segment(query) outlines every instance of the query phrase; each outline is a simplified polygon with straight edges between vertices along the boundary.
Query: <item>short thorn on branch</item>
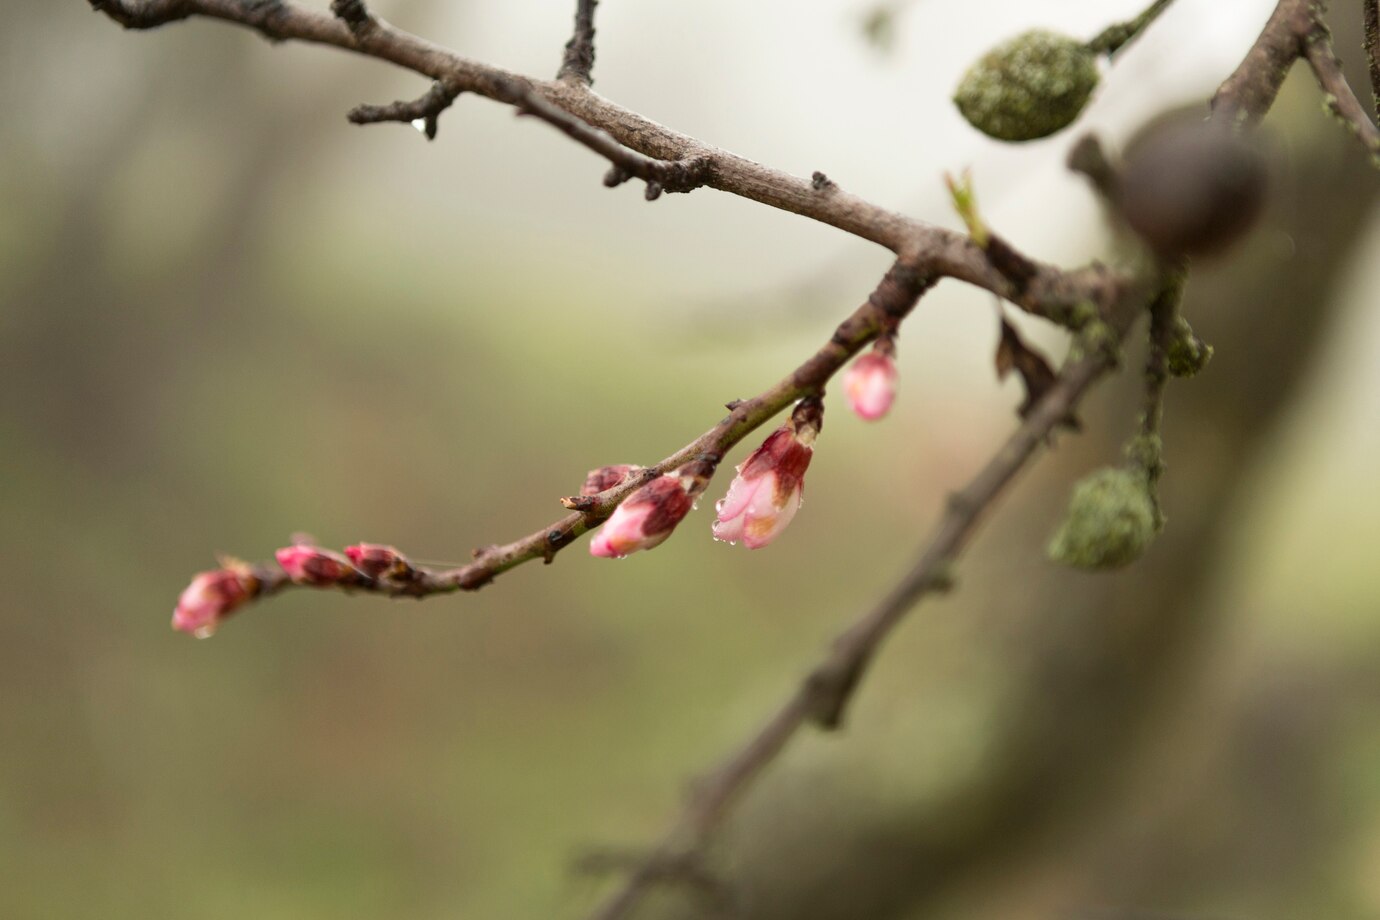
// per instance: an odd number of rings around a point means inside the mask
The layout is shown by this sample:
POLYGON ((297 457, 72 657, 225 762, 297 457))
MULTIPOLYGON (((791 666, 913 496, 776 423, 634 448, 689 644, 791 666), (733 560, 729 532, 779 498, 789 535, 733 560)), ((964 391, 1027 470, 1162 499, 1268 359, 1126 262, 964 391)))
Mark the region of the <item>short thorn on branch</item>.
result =
POLYGON ((331 12, 346 24, 357 39, 362 39, 375 28, 376 22, 366 7, 363 0, 331 0, 331 12))
POLYGON ((461 92, 451 88, 441 81, 436 81, 427 93, 415 100, 399 101, 383 105, 361 104, 350 111, 346 116, 352 124, 362 125, 386 122, 403 122, 412 124, 431 141, 437 136, 439 114, 451 105, 461 92))
POLYGON ((609 160, 612 166, 602 180, 607 187, 615 187, 633 177, 642 179, 647 183, 646 200, 655 200, 664 192, 689 192, 706 184, 713 178, 713 160, 705 155, 692 156, 682 160, 659 160, 644 155, 625 146, 605 131, 591 125, 540 95, 524 80, 504 78, 496 81, 496 97, 516 108, 519 114, 535 117, 555 127, 579 143, 609 160))
POLYGON ((174 21, 186 18, 193 12, 183 0, 143 0, 136 2, 129 0, 89 0, 90 5, 94 11, 103 13, 126 29, 149 29, 174 21))

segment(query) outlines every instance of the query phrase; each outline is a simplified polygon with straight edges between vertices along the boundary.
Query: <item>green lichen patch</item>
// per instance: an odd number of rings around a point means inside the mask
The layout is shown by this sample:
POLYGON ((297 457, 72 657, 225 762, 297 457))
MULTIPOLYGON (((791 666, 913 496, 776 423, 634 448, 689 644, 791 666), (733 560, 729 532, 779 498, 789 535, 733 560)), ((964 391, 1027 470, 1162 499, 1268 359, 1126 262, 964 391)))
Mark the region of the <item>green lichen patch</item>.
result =
POLYGON ((1031 30, 991 50, 967 71, 956 91, 954 101, 967 121, 985 134, 1005 141, 1025 141, 1050 136, 1073 122, 1082 111, 1099 81, 1095 54, 1084 43, 1070 37, 1043 30, 1031 30))
POLYGON ((1193 377, 1204 369, 1209 362, 1214 352, 1213 347, 1196 336, 1188 322, 1180 317, 1176 319, 1173 335, 1166 350, 1166 368, 1171 375, 1181 378, 1193 377))
POLYGON ((1062 564, 1083 569, 1104 570, 1122 567, 1139 558, 1158 532, 1157 516, 1144 471, 1123 468, 1102 468, 1085 477, 1075 485, 1065 518, 1049 544, 1048 553, 1051 559, 1062 564))

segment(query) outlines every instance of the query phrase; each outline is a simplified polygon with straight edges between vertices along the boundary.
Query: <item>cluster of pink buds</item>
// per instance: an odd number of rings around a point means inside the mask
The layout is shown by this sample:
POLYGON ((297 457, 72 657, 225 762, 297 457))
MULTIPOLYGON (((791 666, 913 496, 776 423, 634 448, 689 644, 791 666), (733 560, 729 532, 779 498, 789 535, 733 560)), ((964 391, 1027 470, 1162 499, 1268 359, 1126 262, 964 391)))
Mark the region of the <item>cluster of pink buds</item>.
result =
POLYGON ((380 544, 362 543, 348 546, 343 555, 309 543, 297 543, 276 551, 275 557, 290 580, 297 584, 319 587, 346 586, 380 580, 407 581, 416 572, 408 559, 394 547, 380 544))
POLYGON ((844 388, 852 410, 861 418, 868 421, 875 421, 886 415, 895 399, 898 376, 894 358, 895 348, 893 339, 889 336, 883 336, 877 340, 873 350, 857 359, 845 375, 844 388))
MULTIPOLYGON (((346 547, 344 555, 301 541, 275 551, 275 556, 287 579, 295 584, 316 587, 368 586, 375 582, 390 582, 392 587, 403 587, 419 574, 408 559, 394 547, 379 544, 361 543, 346 547)), ((234 562, 219 569, 198 574, 182 593, 172 619, 174 629, 204 638, 211 636, 222 620, 246 602, 263 592, 276 590, 283 582, 269 570, 234 562)))
POLYGON ((803 496, 803 478, 812 458, 814 441, 822 426, 823 404, 819 397, 810 397, 798 403, 789 421, 770 435, 763 444, 741 464, 725 498, 716 504, 717 518, 712 530, 716 539, 734 544, 741 539, 746 547, 754 549, 768 545, 786 528, 798 510, 803 496))
POLYGON ((197 574, 181 595, 172 618, 172 627, 176 630, 194 635, 198 638, 208 638, 213 634, 221 622, 243 604, 258 594, 261 584, 250 567, 242 564, 232 564, 223 568, 197 574))
MULTIPOLYGON (((619 559, 635 551, 654 548, 666 540, 675 528, 694 506, 696 496, 704 489, 717 463, 717 458, 703 458, 687 464, 674 472, 656 477, 634 491, 622 501, 592 540, 590 546, 591 555, 619 559)), ((589 489, 603 482, 604 486, 582 494, 594 494, 622 481, 636 467, 606 467, 591 473, 585 488, 589 489), (623 472, 610 482, 613 471, 623 472)))

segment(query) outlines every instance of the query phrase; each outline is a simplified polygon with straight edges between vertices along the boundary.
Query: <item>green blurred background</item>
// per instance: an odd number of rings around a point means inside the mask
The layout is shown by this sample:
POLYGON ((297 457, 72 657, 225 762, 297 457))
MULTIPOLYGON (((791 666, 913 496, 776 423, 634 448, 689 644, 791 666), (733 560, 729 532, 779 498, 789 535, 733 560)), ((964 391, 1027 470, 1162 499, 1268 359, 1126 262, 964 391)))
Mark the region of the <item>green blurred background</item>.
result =
MULTIPOLYGON (((378 64, 202 22, 125 35, 78 0, 10 0, 0 41, 0 548, 9 572, 0 611, 0 916, 20 918, 543 918, 579 916, 611 882, 572 871, 583 855, 654 841, 689 783, 764 717, 840 628, 902 571, 943 503, 1012 427, 1017 385, 993 381, 991 298, 947 283, 925 300, 900 341, 903 389, 892 418, 869 427, 832 402, 802 512, 784 539, 759 554, 712 543, 706 506, 663 548, 614 565, 572 548, 550 568, 524 566, 478 594, 412 603, 296 592, 246 610, 207 643, 169 631, 177 592, 220 551, 259 560, 300 529, 335 547, 360 540, 394 543, 420 559, 453 560, 542 526, 592 466, 658 460, 718 419, 722 402, 759 391, 814 348, 882 273, 887 255, 809 222, 706 191, 645 204, 637 188, 602 189, 599 161, 543 126, 468 96, 443 116, 435 144, 404 126, 350 127, 349 106, 421 94, 423 82, 378 64)), ((744 802, 714 857, 742 916, 769 918, 1375 918, 1380 912, 1380 498, 1377 178, 1298 73, 1271 120, 1281 173, 1271 218, 1234 257, 1194 273, 1189 313, 1219 354, 1207 374, 1169 393, 1167 532, 1140 567, 1112 577, 1057 572, 1042 547, 1073 478, 1113 457, 1133 421, 1134 389, 1107 388, 1086 410, 1087 429, 1020 482, 960 571, 960 591, 914 615, 888 645, 839 735, 802 735, 744 802)), ((847 188, 949 226, 940 174, 972 165, 987 217, 1029 252, 1073 264, 1108 250, 1092 196, 1059 167, 1068 138, 1002 149, 966 130, 946 101, 959 72, 988 45, 1032 24, 1089 35, 1140 1, 898 5, 888 54, 863 41, 864 2, 608 2, 601 5, 597 89, 659 120, 800 175, 821 168, 847 188)), ((1116 143, 1161 108, 1203 100, 1249 45, 1272 4, 1182 0, 1111 72, 1084 122, 1116 143)), ((378 2, 380 15, 464 53, 538 75, 555 71, 573 3, 378 2)), ((1333 3, 1341 55, 1356 64, 1358 3, 1333 3)), ((699 916, 705 903, 673 890, 649 905, 648 916, 699 916)))

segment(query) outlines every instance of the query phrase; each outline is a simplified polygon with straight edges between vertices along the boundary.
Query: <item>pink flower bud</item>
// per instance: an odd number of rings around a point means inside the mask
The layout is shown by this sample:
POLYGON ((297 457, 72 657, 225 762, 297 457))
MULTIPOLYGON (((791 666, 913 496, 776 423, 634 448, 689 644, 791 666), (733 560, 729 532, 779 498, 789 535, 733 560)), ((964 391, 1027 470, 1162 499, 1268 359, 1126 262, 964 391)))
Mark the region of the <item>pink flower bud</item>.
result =
POLYGON ((858 358, 849 369, 844 379, 844 388, 852 409, 862 419, 872 421, 880 419, 889 411, 896 394, 897 371, 892 356, 879 348, 858 358))
POLYGON ((361 543, 345 547, 345 554, 353 566, 371 578, 390 577, 405 577, 413 571, 411 564, 403 554, 393 547, 379 544, 361 543))
POLYGON ((596 556, 618 558, 639 550, 654 548, 664 541, 692 508, 694 499, 687 489, 694 483, 694 478, 673 474, 660 476, 634 491, 620 504, 591 541, 590 552, 596 556))
POLYGON ((812 458, 812 446, 819 424, 802 424, 798 417, 771 434, 762 445, 741 464, 725 498, 715 505, 719 516, 713 527, 714 538, 735 544, 740 538, 749 549, 764 547, 777 537, 792 520, 802 500, 804 475, 812 458))
POLYGON ((248 567, 236 566, 197 574, 181 595, 172 618, 173 629, 194 635, 199 638, 206 638, 213 634, 221 621, 258 592, 260 585, 248 567))
POLYGON ((580 491, 580 496, 592 496, 611 488, 624 481, 629 474, 641 470, 640 466, 623 464, 606 466, 590 471, 580 491))
POLYGON ((293 582, 307 585, 324 586, 355 581, 358 574, 347 559, 334 552, 306 544, 297 544, 276 550, 275 556, 279 564, 293 582))

